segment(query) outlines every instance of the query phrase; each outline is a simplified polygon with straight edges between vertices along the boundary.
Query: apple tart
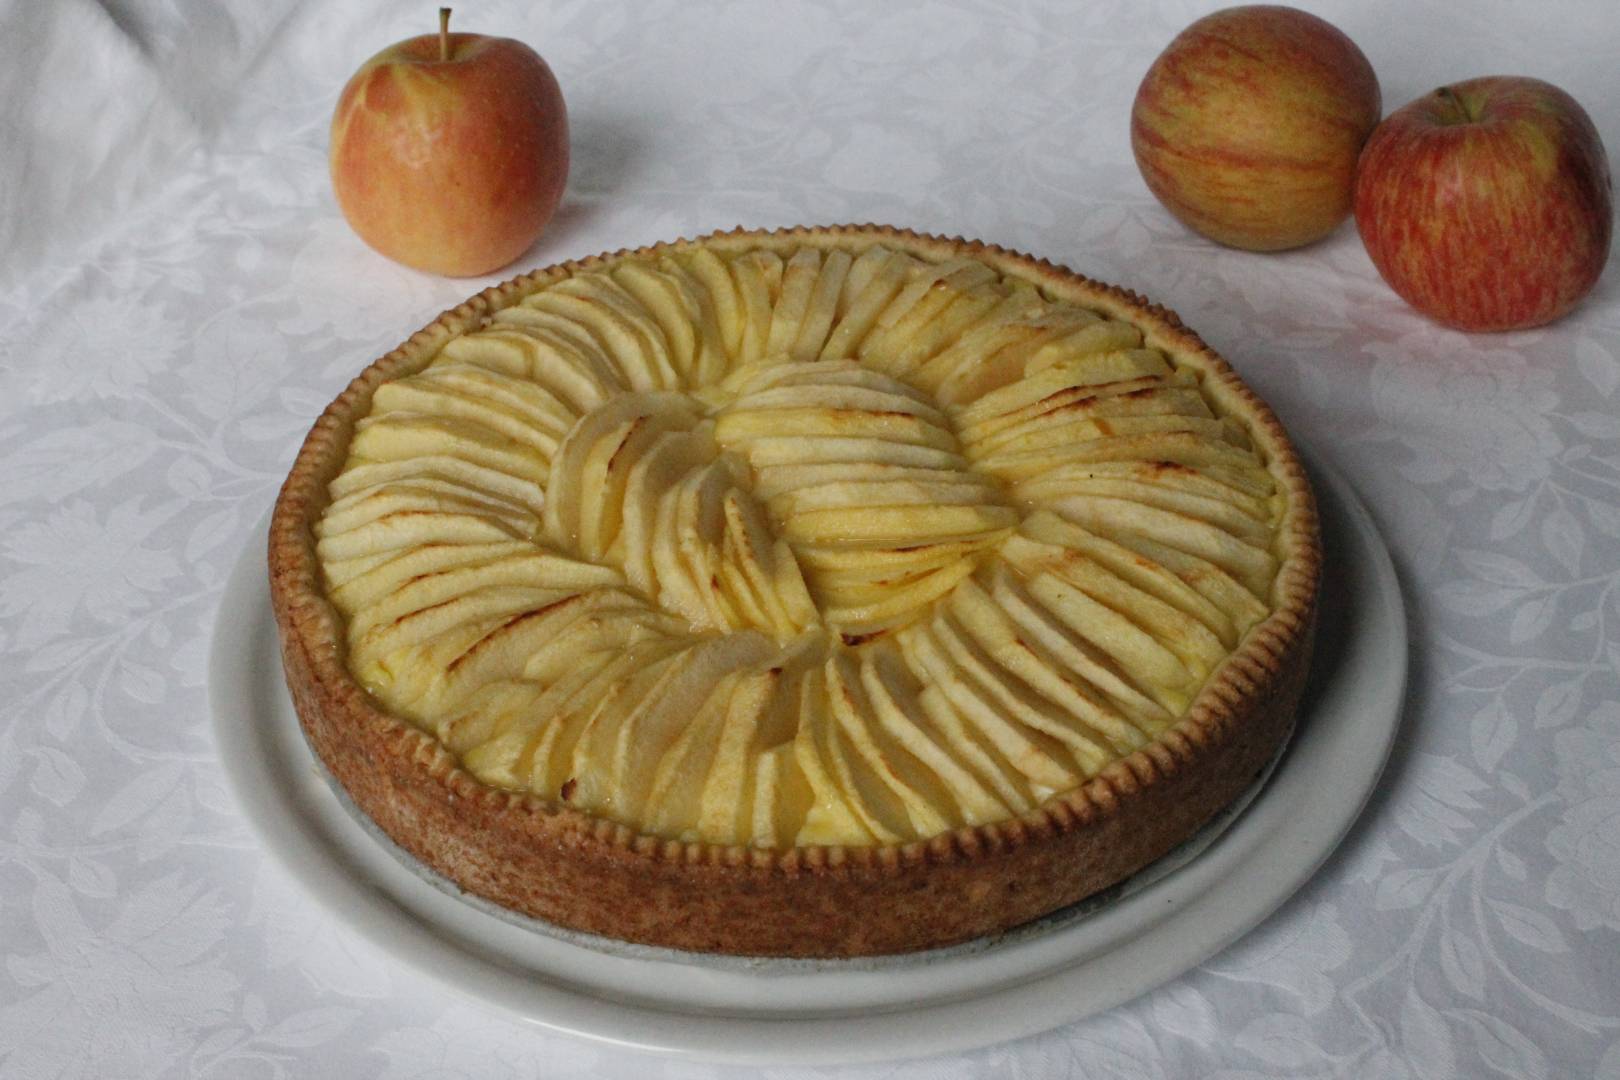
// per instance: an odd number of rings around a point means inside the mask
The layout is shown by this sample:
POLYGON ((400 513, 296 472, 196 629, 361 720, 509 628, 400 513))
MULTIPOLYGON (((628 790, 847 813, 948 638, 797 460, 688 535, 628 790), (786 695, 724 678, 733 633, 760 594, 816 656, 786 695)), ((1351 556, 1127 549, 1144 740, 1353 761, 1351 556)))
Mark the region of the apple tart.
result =
POLYGON ((362 373, 316 422, 277 501, 270 541, 270 576, 288 683, 309 742, 355 803, 403 848, 469 892, 563 926, 641 943, 755 955, 841 956, 923 949, 1003 930, 1097 892, 1172 848, 1250 784, 1289 734, 1308 662, 1320 555, 1310 486, 1281 425, 1226 364, 1170 313, 1130 293, 996 247, 871 226, 721 234, 561 264, 491 288, 444 315, 362 373))

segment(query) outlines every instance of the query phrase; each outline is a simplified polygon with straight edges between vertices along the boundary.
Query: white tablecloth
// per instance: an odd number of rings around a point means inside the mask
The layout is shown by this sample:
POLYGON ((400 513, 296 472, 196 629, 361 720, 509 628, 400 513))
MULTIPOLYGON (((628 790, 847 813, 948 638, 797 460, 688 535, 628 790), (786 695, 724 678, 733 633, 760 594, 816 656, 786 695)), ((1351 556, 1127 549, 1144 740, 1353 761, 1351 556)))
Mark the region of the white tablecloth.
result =
MULTIPOLYGON (((1389 539, 1409 602, 1413 672, 1404 729, 1382 785, 1355 831, 1314 880, 1257 931, 1184 976, 1125 1007, 1053 1032, 950 1059, 802 1075, 1023 1078, 1620 1076, 1620 272, 1614 266, 1576 314, 1543 331, 1476 338, 1438 329, 1404 307, 1378 280, 1351 227, 1302 252, 1267 257, 1220 249, 1185 232, 1148 196, 1128 152, 1127 110, 1154 54, 1205 4, 937 5, 516 2, 467 5, 456 25, 527 39, 556 69, 572 111, 574 168, 562 211, 517 268, 724 227, 872 220, 976 237, 1047 257, 1167 302, 1232 361, 1307 444, 1359 486, 1389 539)), ((222 584, 317 412, 362 365, 479 286, 407 272, 368 251, 339 218, 326 174, 326 128, 339 86, 367 54, 435 23, 429 4, 166 3, 0 2, 0 953, 0 1073, 7 1077, 718 1077, 732 1070, 623 1055, 538 1030, 456 997, 375 951, 302 894, 258 848, 223 780, 208 731, 204 658, 222 584)), ((1540 75, 1573 92, 1620 151, 1620 79, 1612 2, 1508 5, 1311 3, 1359 42, 1381 75, 1387 111, 1444 81, 1494 72, 1540 75)))

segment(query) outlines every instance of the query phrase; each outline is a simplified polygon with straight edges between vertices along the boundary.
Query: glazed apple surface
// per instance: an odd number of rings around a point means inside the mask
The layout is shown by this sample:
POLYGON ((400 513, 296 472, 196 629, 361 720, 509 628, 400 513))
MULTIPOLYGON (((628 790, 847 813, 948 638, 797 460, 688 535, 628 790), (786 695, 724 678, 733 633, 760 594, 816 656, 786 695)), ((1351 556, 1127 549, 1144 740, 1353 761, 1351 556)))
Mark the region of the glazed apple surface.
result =
POLYGON ((1269 611, 1283 496, 1242 425, 1214 410, 1197 380, 1127 322, 1057 302, 972 260, 932 264, 877 244, 863 250, 717 253, 700 248, 572 276, 494 313, 489 324, 450 339, 422 371, 379 385, 315 531, 332 601, 347 618, 347 663, 379 702, 434 734, 483 783, 554 800, 662 837, 765 848, 901 842, 1023 814, 1158 738, 1181 717, 1210 674, 1269 611))

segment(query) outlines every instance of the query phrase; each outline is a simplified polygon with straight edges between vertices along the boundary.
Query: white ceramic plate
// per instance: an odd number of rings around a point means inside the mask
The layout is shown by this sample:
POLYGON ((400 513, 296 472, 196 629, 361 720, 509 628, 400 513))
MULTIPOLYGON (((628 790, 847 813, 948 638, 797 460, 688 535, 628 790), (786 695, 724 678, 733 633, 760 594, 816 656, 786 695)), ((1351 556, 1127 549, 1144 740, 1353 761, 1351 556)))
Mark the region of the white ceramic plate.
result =
POLYGON ((302 737, 282 675, 265 571, 265 528, 243 554, 227 584, 215 628, 210 667, 210 697, 219 752, 246 815, 283 867, 337 917, 408 966, 549 1029, 628 1048, 727 1062, 811 1064, 881 1059, 958 1051, 1042 1031, 1129 1000, 1201 962, 1259 923, 1310 877, 1348 830, 1377 781, 1399 722, 1407 658, 1403 605, 1390 558, 1367 512, 1342 477, 1314 468, 1328 558, 1315 658, 1296 733, 1267 780, 1189 843, 1109 893, 1001 937, 911 956, 847 961, 797 961, 721 958, 631 946, 551 927, 468 897, 397 849, 337 792, 302 737))

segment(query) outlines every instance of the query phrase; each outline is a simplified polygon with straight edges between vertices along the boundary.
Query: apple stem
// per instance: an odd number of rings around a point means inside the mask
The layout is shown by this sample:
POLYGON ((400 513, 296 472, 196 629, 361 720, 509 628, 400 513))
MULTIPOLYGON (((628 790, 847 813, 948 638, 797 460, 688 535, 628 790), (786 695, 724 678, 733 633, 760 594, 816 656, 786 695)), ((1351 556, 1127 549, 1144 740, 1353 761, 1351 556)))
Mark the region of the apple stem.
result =
POLYGON ((1444 101, 1449 108, 1451 114, 1449 118, 1453 123, 1461 123, 1473 121, 1475 117, 1464 101, 1458 96, 1453 88, 1449 86, 1445 86, 1436 90, 1436 95, 1444 101))
POLYGON ((439 37, 441 62, 446 62, 450 59, 449 36, 449 23, 452 10, 450 7, 440 7, 439 12, 439 37))

